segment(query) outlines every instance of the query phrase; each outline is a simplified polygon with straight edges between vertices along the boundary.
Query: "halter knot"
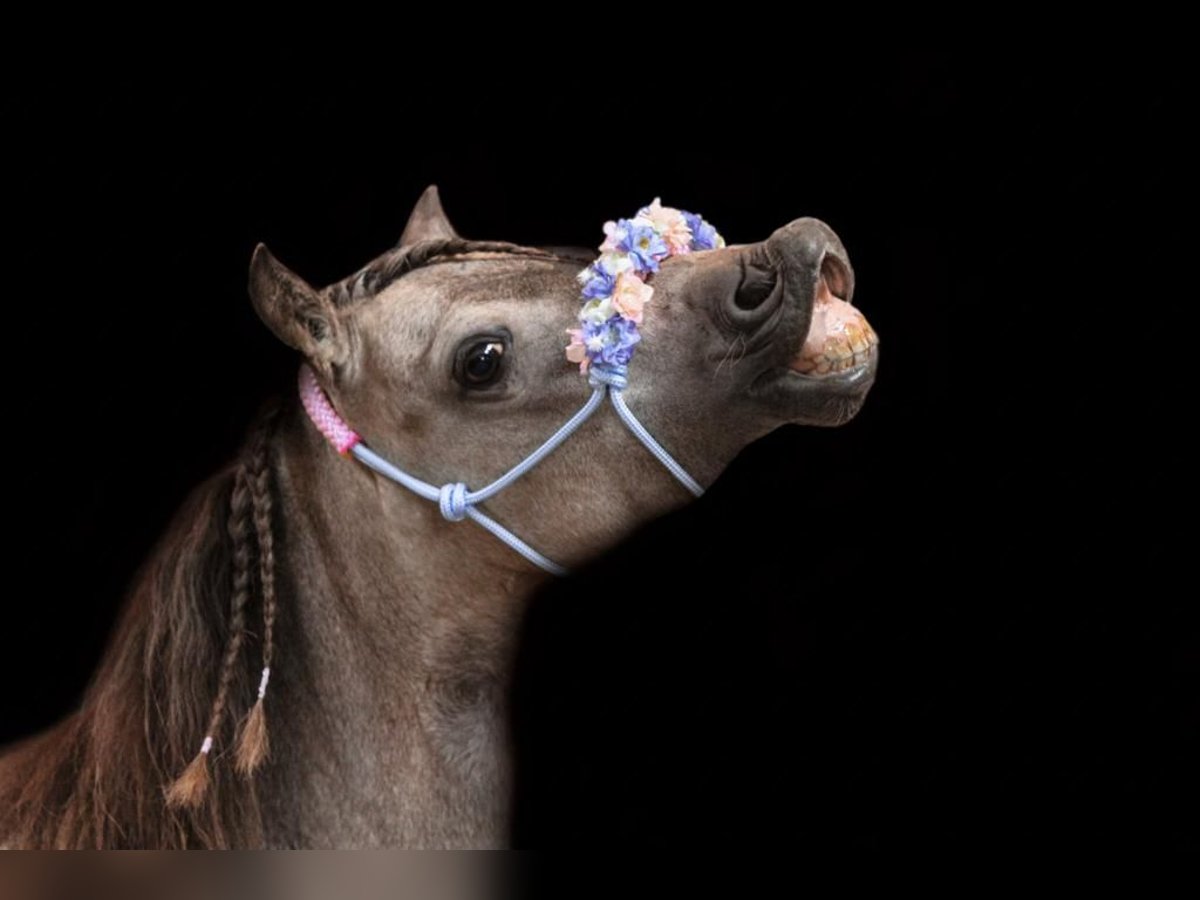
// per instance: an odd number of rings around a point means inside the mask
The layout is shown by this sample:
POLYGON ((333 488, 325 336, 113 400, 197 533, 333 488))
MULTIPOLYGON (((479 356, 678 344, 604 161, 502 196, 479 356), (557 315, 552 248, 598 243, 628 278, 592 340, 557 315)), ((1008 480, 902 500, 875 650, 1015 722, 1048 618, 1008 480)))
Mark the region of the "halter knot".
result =
POLYGON ((438 501, 440 512, 446 520, 454 522, 462 521, 466 516, 466 511, 468 507, 466 496, 467 488, 463 482, 444 484, 439 491, 438 501))
POLYGON ((597 364, 589 367, 589 383, 594 389, 608 386, 616 390, 624 390, 628 384, 626 367, 622 365, 616 365, 612 366, 597 364))

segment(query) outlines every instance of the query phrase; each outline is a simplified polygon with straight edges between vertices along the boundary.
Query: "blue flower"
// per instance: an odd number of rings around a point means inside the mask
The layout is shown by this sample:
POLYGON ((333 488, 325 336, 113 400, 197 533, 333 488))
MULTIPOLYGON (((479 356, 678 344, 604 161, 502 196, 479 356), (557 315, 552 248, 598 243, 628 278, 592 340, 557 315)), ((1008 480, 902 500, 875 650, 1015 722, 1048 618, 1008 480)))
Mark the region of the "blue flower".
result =
POLYGON ((593 363, 598 362, 608 365, 627 365, 632 358, 634 349, 641 338, 635 323, 619 316, 614 316, 604 323, 583 323, 581 339, 593 363))
POLYGON ((615 274, 599 259, 584 271, 582 295, 584 299, 602 299, 611 296, 615 287, 615 274))
POLYGON ((582 341, 587 349, 589 357, 594 361, 599 358, 601 352, 612 340, 611 330, 608 321, 600 322, 582 321, 582 341))
POLYGON ((714 227, 697 214, 681 211, 684 218, 692 234, 692 250, 709 250, 716 249, 719 245, 720 238, 714 227))
POLYGON ((630 220, 618 220, 616 233, 616 248, 620 251, 626 253, 637 272, 657 272, 659 267, 659 260, 670 254, 665 239, 650 225, 642 225, 630 220))
POLYGON ((618 316, 611 319, 607 324, 610 330, 610 340, 601 351, 599 361, 609 365, 627 365, 632 359, 634 348, 641 339, 636 323, 618 316))

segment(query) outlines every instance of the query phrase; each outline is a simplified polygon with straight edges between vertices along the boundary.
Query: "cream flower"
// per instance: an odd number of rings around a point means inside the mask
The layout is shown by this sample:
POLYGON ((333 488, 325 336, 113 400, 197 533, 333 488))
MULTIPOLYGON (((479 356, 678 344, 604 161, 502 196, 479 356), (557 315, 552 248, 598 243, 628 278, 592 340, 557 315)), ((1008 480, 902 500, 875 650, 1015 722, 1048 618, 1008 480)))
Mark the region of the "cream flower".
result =
POLYGON ((615 307, 614 298, 606 297, 606 298, 590 300, 583 305, 580 315, 581 322, 599 325, 616 315, 617 311, 615 307))

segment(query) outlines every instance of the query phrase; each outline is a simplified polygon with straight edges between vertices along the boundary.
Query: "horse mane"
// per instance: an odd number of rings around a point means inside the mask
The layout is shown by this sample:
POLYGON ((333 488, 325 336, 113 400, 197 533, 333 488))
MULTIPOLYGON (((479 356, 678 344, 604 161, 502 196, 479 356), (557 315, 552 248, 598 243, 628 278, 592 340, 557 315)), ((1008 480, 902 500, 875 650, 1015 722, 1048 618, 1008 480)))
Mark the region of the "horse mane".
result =
POLYGON ((250 709, 257 669, 241 663, 243 646, 262 641, 246 627, 247 611, 268 605, 249 601, 263 596, 263 580, 272 580, 267 566, 253 567, 249 560, 272 561, 270 455, 273 411, 259 417, 236 461, 193 490, 138 574, 98 671, 86 691, 79 710, 47 732, 19 744, 0 759, 0 844, 16 847, 99 849, 136 848, 252 847, 262 844, 261 814, 252 779, 236 774, 224 758, 234 742, 236 708, 250 709), (205 733, 214 734, 208 789, 189 803, 168 802, 166 791, 194 758, 205 733))
POLYGON ((330 286, 327 290, 334 307, 348 306, 377 295, 394 281, 415 269, 441 263, 469 259, 495 258, 504 256, 521 257, 584 266, 596 256, 594 252, 577 248, 555 247, 549 248, 529 247, 507 242, 471 240, 459 238, 438 238, 397 247, 380 256, 349 277, 330 286))

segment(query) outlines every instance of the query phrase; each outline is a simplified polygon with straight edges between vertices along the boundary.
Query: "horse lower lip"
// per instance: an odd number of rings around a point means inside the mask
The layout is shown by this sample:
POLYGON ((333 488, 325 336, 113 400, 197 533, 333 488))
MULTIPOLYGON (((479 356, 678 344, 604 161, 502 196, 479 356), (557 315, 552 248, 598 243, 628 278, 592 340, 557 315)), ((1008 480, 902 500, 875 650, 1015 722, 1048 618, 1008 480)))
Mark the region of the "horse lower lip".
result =
POLYGON ((872 343, 868 348, 840 361, 836 367, 829 365, 822 367, 811 365, 811 361, 805 361, 806 367, 802 368, 797 365, 798 360, 794 360, 788 365, 784 374, 794 378, 817 381, 823 380, 840 381, 857 378, 871 367, 877 352, 877 343, 872 343))
POLYGON ((864 366, 869 362, 869 350, 861 353, 830 360, 825 358, 814 360, 807 358, 796 358, 788 366, 789 370, 801 375, 816 376, 836 374, 864 366))

